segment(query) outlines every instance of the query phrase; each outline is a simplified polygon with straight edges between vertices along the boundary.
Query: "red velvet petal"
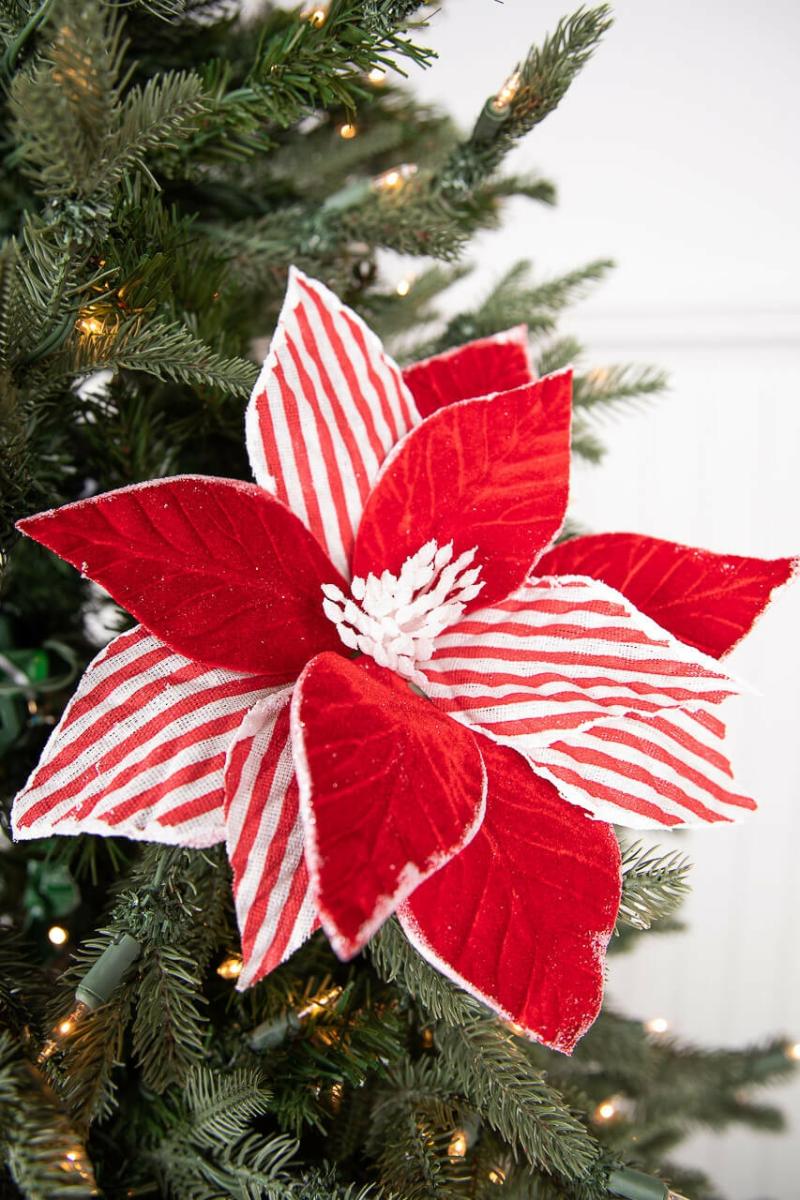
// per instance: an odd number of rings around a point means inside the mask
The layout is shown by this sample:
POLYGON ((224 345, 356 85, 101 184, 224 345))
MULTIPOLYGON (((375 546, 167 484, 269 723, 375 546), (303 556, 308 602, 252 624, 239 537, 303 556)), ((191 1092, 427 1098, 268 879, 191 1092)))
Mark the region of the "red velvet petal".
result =
POLYGON ((485 821, 468 847, 414 892, 399 911, 400 919, 411 941, 432 964, 532 1037, 567 1054, 596 1018, 602 999, 604 953, 615 924, 621 893, 619 848, 610 825, 590 820, 584 812, 562 800, 552 785, 535 775, 520 754, 479 740, 489 779, 485 821))
POLYGON ((344 959, 355 954, 401 901, 472 838, 484 815, 485 773, 475 737, 413 692, 407 682, 366 658, 355 664, 329 652, 310 662, 297 683, 292 703, 292 741, 306 835, 306 856, 316 892, 321 922, 337 954, 344 959))
POLYGON ((520 325, 506 331, 480 339, 411 365, 403 371, 403 379, 413 396, 420 414, 425 417, 442 407, 463 400, 511 390, 534 381, 535 377, 529 354, 526 326, 520 325))
POLYGON ((769 602, 772 590, 788 581, 798 561, 786 558, 771 560, 716 553, 634 533, 613 533, 578 537, 564 542, 550 550, 536 565, 536 575, 578 574, 591 576, 616 588, 642 611, 675 636, 714 657, 722 657, 744 637, 769 602))
POLYGON ((108 590, 117 601, 174 650, 206 664, 260 674, 271 684, 293 681, 313 654, 340 645, 337 633, 322 611, 321 584, 342 580, 312 535, 291 512, 257 486, 237 481, 197 476, 181 476, 128 487, 19 521, 19 530, 51 549, 108 590))
POLYGON ((439 410, 409 434, 387 460, 367 504, 357 536, 353 562, 354 575, 380 574, 385 568, 397 574, 404 561, 432 538, 441 546, 452 541, 456 555, 477 546, 475 565, 482 565, 483 589, 469 607, 483 607, 508 595, 523 582, 540 552, 549 544, 562 523, 568 493, 571 373, 567 372, 494 396, 464 401, 439 410))

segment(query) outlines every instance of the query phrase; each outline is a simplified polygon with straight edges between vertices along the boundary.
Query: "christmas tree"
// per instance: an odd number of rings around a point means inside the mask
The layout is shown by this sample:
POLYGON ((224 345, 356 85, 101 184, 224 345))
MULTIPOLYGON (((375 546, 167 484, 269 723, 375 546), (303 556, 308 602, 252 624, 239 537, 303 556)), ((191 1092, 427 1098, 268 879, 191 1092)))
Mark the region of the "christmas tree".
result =
MULTIPOLYGON (((506 153, 557 107, 611 24, 607 7, 578 10, 514 65, 464 136, 443 114, 418 105, 401 77, 430 62, 419 0, 335 0, 295 12, 268 6, 246 16, 218 0, 2 0, 3 143, 0 290, 3 586, 0 707, 4 828, 18 837, 0 851, 0 1124, 5 1196, 346 1199, 486 1197, 658 1200, 717 1196, 712 1182, 672 1161, 673 1150, 696 1125, 780 1128, 780 1112, 753 1098, 753 1089, 786 1075, 800 1050, 781 1039, 735 1052, 697 1049, 599 1003, 603 948, 622 953, 645 931, 675 930, 689 866, 677 851, 611 828, 621 801, 593 802, 588 777, 568 785, 563 743, 539 745, 535 821, 556 841, 500 844, 488 773, 507 812, 532 783, 490 714, 474 740, 464 721, 471 693, 434 685, 438 636, 473 606, 503 601, 561 526, 569 451, 593 462, 603 454, 592 416, 665 386, 659 370, 583 362, 581 346, 558 330, 560 313, 610 268, 602 259, 550 280, 519 263, 474 310, 443 318, 473 234, 500 221, 507 196, 554 203, 548 180, 503 173, 506 153), (374 767, 374 733, 404 754, 356 794, 363 807, 395 803, 421 887, 354 829, 338 859, 332 848, 354 757, 374 767), (257 748, 267 764, 290 703, 278 692, 301 675, 291 706, 297 825, 246 836, 256 786, 246 772, 257 748), (133 710, 106 696, 109 658, 95 653, 118 632, 107 654, 182 663, 133 710), (189 781, 191 820, 141 799, 164 784, 162 747, 175 738, 212 747, 189 781), (200 569, 178 588, 169 557, 189 539, 225 565, 225 604, 242 603, 233 639, 219 633, 217 595, 200 569), (483 896, 439 885, 490 837, 509 858, 483 896), (535 864, 556 871, 541 897, 530 883, 533 929, 495 920, 517 897, 504 881, 535 864), (451 521, 491 523, 488 542, 475 525, 457 551, 423 527, 446 489, 451 521), (380 480, 422 478, 436 475, 408 525, 380 480), (418 748, 456 815, 449 831, 425 810, 429 774, 408 781, 418 748), (458 961, 440 949, 471 903, 482 954, 458 961), (294 845, 293 873, 262 900, 250 894, 251 863, 280 879, 294 845), (207 725, 187 715, 210 674, 221 689, 207 725), (313 615, 283 605, 302 572, 315 580, 313 615), (158 724, 167 682, 182 706, 179 732, 158 724), (381 908, 360 884, 379 868, 394 890, 381 908), (506 967, 522 962, 525 995, 510 1000, 506 967), (346 693, 352 700, 334 729, 320 717, 346 693), (241 595, 230 581, 245 559, 255 572, 241 595), (381 576, 368 540, 398 557, 381 576), (509 485, 522 514, 507 540, 509 485), (281 591, 264 548, 280 544, 281 591), (348 549, 363 509, 348 597, 348 549), (390 252, 420 263, 400 278, 390 252), (469 506, 458 492, 459 475, 473 473, 469 506), (161 557, 144 542, 160 521, 161 557), (349 423, 336 406, 343 395, 356 405, 349 423), (42 754, 75 689, 79 698, 42 754), (256 364, 275 331, 264 373, 256 364)), ((744 579, 726 629, 692 611, 657 634, 686 695, 716 703, 729 684, 713 663, 744 632, 790 566, 693 553, 692 564, 709 575, 744 579)), ((604 580, 581 619, 614 618, 632 646, 651 646, 658 588, 630 595, 618 563, 638 545, 585 537, 546 550, 541 574, 604 580)), ((583 705, 650 704, 674 742, 689 737, 664 688, 627 677, 583 705)), ((547 637, 579 637, 565 619, 553 633, 554 592, 537 598, 547 637)), ((682 548, 647 540, 657 573, 684 562, 682 548)), ((704 819, 745 800, 717 785, 704 819)), ((707 761, 721 762, 715 718, 703 716, 707 761)), ((620 745, 637 716, 611 721, 620 745)), ((669 803, 649 824, 678 824, 669 803)))

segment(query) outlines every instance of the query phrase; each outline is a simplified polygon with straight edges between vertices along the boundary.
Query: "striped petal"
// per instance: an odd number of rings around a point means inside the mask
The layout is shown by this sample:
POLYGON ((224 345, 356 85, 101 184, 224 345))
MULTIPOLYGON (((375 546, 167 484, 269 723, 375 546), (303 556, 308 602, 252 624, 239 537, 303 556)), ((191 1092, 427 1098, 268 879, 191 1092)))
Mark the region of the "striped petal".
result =
POLYGON ((599 819, 634 828, 656 828, 735 821, 757 806, 753 800, 735 791, 731 766, 724 752, 725 725, 714 715, 702 709, 694 711, 673 709, 652 717, 631 716, 610 720, 577 734, 573 734, 535 753, 531 759, 535 772, 551 780, 564 798, 594 813, 599 819))
POLYGON ((456 719, 481 728, 489 737, 530 754, 570 732, 591 727, 601 718, 638 713, 645 715, 676 707, 716 704, 740 690, 716 662, 678 641, 638 611, 620 593, 600 582, 580 577, 531 579, 508 599, 470 615, 437 637, 432 659, 419 665, 428 682, 426 693, 456 719))
POLYGON ((17 840, 86 832, 196 847, 209 846, 224 839, 223 770, 227 748, 246 711, 269 690, 262 677, 203 666, 174 652, 143 628, 138 627, 115 638, 90 664, 28 783, 15 800, 11 819, 17 840))
POLYGON ((510 390, 534 381, 535 375, 528 347, 527 326, 520 325, 513 328, 466 344, 414 364, 403 371, 403 377, 423 418, 442 407, 459 401, 510 390))
POLYGON ((564 541, 547 553, 536 566, 541 575, 580 574, 603 580, 624 594, 639 609, 683 641, 716 658, 726 655, 748 632, 769 603, 773 591, 787 582, 797 570, 800 560, 787 558, 769 560, 737 555, 725 555, 639 534, 614 533, 583 536, 564 541))
POLYGON ((256 481, 283 500, 308 527, 342 573, 348 576, 351 549, 367 496, 389 450, 421 419, 399 370, 369 328, 328 289, 291 268, 285 301, 268 355, 248 406, 246 424, 248 452, 256 481))
POLYGON ((285 688, 258 702, 245 717, 231 746, 225 768, 225 806, 227 851, 232 866, 234 898, 241 939, 243 967, 237 986, 241 991, 251 986, 281 963, 309 937, 318 923, 303 847, 304 837, 299 811, 297 782, 292 758, 289 723, 291 688, 285 688))
POLYGON ((419 952, 442 972, 534 1038, 567 1054, 596 1017, 602 998, 604 953, 615 924, 620 895, 620 856, 614 830, 561 799, 554 787, 529 769, 522 755, 480 739, 488 777, 487 813, 479 832, 465 849, 416 890, 399 910, 400 923, 419 952))

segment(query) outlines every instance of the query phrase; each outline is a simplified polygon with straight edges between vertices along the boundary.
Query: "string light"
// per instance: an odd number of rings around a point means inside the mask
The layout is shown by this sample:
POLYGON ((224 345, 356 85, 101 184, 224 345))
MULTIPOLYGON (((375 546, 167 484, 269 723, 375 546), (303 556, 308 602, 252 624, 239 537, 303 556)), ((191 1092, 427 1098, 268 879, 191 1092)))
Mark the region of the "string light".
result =
POLYGON ((356 179, 326 198, 321 207, 321 212, 328 214, 340 213, 364 202, 372 192, 391 194, 399 192, 412 177, 417 174, 418 168, 415 164, 404 163, 385 171, 371 179, 367 178, 356 179))
POLYGON ((74 1032, 79 1022, 86 1012, 88 1007, 80 1002, 69 1014, 58 1022, 53 1031, 56 1036, 63 1039, 71 1036, 74 1032))
POLYGON ((432 1049, 434 1045, 434 1037, 433 1030, 429 1027, 421 1029, 420 1036, 420 1041, 423 1049, 432 1049))
POLYGON ((324 25, 328 15, 329 5, 324 3, 317 3, 301 11, 301 18, 305 20, 315 28, 319 28, 324 25))
POLYGON ((492 139, 501 125, 506 121, 510 114, 512 104, 519 91, 522 80, 519 68, 508 77, 495 95, 487 100, 479 116, 472 134, 473 141, 487 141, 492 139))
POLYGON ((333 986, 310 1000, 301 1008, 297 1012, 298 1019, 302 1021, 310 1017, 316 1018, 320 1016, 336 1002, 342 994, 343 990, 341 986, 333 986))
POLYGON ((343 124, 338 127, 338 135, 344 140, 353 140, 357 135, 358 130, 355 124, 349 122, 343 124))
POLYGON ((69 934, 67 929, 59 925, 53 925, 48 930, 47 936, 50 942, 55 946, 62 946, 69 940, 69 934))
POLYGON ((618 1112, 617 1104, 610 1098, 598 1104, 594 1111, 594 1120, 598 1122, 606 1122, 614 1119, 618 1112))
MULTIPOLYGON (((250 1048, 256 1051, 273 1049, 281 1045, 289 1038, 295 1036, 300 1032, 303 1022, 311 1018, 318 1018, 333 1006, 343 993, 343 988, 337 985, 326 989, 304 1002, 300 1008, 291 1010, 264 1022, 253 1030, 249 1038, 250 1048)), ((325 1032, 321 1030, 319 1036, 325 1032)))
POLYGON ((53 1029, 51 1037, 46 1041, 39 1055, 39 1062, 45 1061, 63 1046, 64 1041, 72 1036, 85 1015, 107 1002, 129 968, 141 954, 141 944, 128 933, 121 933, 108 944, 77 985, 75 992, 76 1004, 72 1011, 60 1020, 53 1029))
POLYGON ((619 1165, 610 1172, 607 1187, 609 1193, 614 1196, 621 1197, 625 1200, 686 1200, 686 1198, 673 1191, 660 1179, 624 1165, 619 1165))
POLYGON ((231 980, 238 978, 243 968, 243 962, 241 956, 237 955, 231 955, 216 967, 216 972, 222 979, 231 980))
POLYGON ((448 1146, 448 1156, 452 1159, 459 1159, 465 1157, 469 1147, 466 1131, 462 1130, 458 1130, 452 1136, 448 1146))
POLYGON ((500 1167, 494 1167, 488 1171, 488 1180, 493 1184, 499 1186, 503 1185, 506 1180, 506 1172, 500 1167))
POLYGON ((605 386, 609 379, 610 372, 608 367, 599 366, 591 369, 586 373, 586 381, 597 388, 601 388, 605 386))
POLYGON ((406 297, 411 290, 414 281, 413 276, 405 276, 398 281, 395 290, 397 295, 402 298, 406 297))
POLYGON ((670 1027, 668 1019, 661 1017, 654 1017, 646 1022, 644 1028, 648 1033, 656 1035, 662 1035, 668 1032, 670 1027))
POLYGON ((385 83, 386 77, 386 72, 382 69, 378 67, 374 67, 368 72, 367 79, 373 86, 380 87, 385 83))
POLYGON ((463 1122, 462 1126, 453 1132, 448 1145, 448 1157, 452 1159, 463 1159, 477 1138, 479 1128, 478 1121, 468 1116, 463 1122))
POLYGON ((495 109, 498 113, 503 112, 509 108, 517 94, 519 90, 521 82, 521 75, 518 68, 507 78, 498 92, 495 96, 492 102, 495 109))
POLYGON ((381 173, 373 179, 372 186, 375 191, 386 193, 394 193, 398 191, 412 178, 417 174, 418 168, 415 164, 404 163, 381 173))
POLYGON ((79 332, 88 337, 98 337, 103 335, 106 331, 106 323, 90 309, 81 310, 76 326, 79 332))
POLYGON ((81 1146, 77 1148, 67 1151, 64 1156, 64 1160, 60 1163, 61 1169, 72 1174, 78 1175, 85 1181, 93 1182, 92 1173, 81 1146))
POLYGON ((86 1005, 79 1002, 70 1013, 58 1021, 51 1031, 51 1035, 44 1044, 38 1058, 39 1063, 46 1062, 55 1053, 64 1048, 64 1044, 73 1034, 77 1028, 82 1018, 88 1010, 86 1005))
POLYGON ((794 1062, 800 1062, 800 1042, 795 1042, 795 1043, 788 1045, 785 1052, 788 1059, 794 1062))

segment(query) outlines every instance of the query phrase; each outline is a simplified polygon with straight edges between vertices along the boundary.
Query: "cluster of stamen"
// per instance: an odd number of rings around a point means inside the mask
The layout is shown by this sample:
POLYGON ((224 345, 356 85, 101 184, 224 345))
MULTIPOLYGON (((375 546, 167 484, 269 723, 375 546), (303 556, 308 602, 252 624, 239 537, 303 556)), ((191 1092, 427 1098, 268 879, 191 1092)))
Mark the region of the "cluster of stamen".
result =
POLYGON ((453 543, 440 547, 432 539, 403 563, 398 577, 387 570, 378 577, 370 573, 366 579, 354 577, 351 583, 351 597, 346 597, 337 585, 323 584, 325 614, 336 626, 342 642, 350 648, 371 656, 380 664, 416 682, 425 682, 416 665, 432 657, 435 637, 460 619, 468 602, 478 595, 484 583, 478 581, 481 567, 469 567, 475 556, 475 548, 453 560, 453 543))

